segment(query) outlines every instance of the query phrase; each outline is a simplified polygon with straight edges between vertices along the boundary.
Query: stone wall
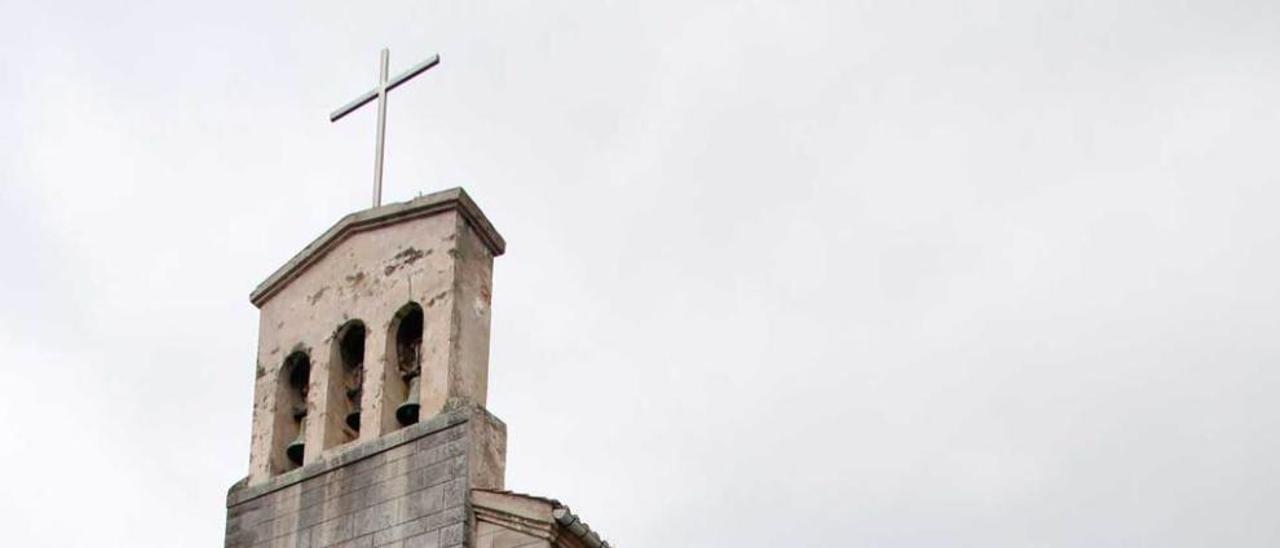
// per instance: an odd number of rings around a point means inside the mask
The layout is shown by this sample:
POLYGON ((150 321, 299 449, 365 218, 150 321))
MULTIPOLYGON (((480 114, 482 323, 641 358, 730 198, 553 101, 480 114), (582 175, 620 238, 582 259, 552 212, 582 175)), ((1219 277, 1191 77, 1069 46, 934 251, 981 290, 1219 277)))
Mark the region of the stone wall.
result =
POLYGON ((553 546, 550 541, 519 530, 505 527, 493 523, 479 522, 477 528, 475 548, 547 548, 553 546))
POLYGON ((447 411, 426 422, 419 423, 250 487, 243 481, 229 490, 226 548, 417 547, 459 547, 468 544, 470 513, 468 501, 471 487, 501 489, 505 456, 505 425, 481 408, 469 406, 447 411))
POLYGON ((329 456, 348 436, 343 430, 345 404, 330 401, 344 393, 329 376, 335 371, 337 329, 357 319, 368 329, 364 343, 362 412, 357 443, 366 443, 401 428, 393 413, 404 398, 403 390, 387 382, 400 376, 389 357, 395 334, 390 333, 396 313, 412 302, 421 307, 425 318, 421 344, 420 416, 425 419, 443 410, 452 400, 486 405, 493 260, 503 249, 492 244, 497 235, 479 211, 459 189, 364 211, 346 217, 277 272, 251 298, 260 310, 250 462, 250 484, 255 485, 296 467, 283 453, 297 432, 291 425, 294 409, 282 400, 280 386, 286 358, 297 351, 310 357, 311 371, 306 409, 304 465, 329 456))

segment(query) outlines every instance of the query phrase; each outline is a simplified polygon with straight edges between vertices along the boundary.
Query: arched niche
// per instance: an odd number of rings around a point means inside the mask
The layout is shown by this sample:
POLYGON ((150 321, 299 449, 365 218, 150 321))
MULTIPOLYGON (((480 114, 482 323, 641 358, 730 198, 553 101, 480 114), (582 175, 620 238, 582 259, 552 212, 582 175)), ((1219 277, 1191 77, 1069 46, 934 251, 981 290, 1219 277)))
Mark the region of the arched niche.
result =
POLYGON ((355 440, 359 435, 364 400, 363 387, 367 332, 364 322, 357 320, 350 320, 339 327, 334 333, 328 367, 326 409, 328 431, 324 435, 325 449, 355 440))
POLYGON ((305 457, 305 432, 308 410, 308 395, 311 371, 310 356, 304 350, 296 350, 286 357, 280 368, 276 384, 275 431, 273 448, 276 458, 271 459, 277 463, 275 467, 277 472, 287 471, 302 465, 305 457))
POLYGON ((422 343, 424 335, 425 321, 424 311, 417 302, 409 302, 399 309, 388 326, 387 349, 387 365, 385 369, 384 389, 393 412, 390 417, 389 431, 418 422, 419 417, 420 389, 422 370, 422 343))

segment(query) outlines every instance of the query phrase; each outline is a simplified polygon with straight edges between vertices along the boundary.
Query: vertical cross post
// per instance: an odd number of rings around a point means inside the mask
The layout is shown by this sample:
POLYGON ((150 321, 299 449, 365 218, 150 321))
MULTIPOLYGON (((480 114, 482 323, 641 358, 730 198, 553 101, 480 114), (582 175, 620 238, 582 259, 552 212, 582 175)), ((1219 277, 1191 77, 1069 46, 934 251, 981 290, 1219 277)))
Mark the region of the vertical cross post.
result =
POLYGON ((378 114, 375 152, 373 208, 381 205, 383 162, 385 151, 385 137, 387 98, 388 93, 405 82, 433 67, 439 63, 439 55, 434 55, 392 78, 388 79, 389 50, 385 48, 381 50, 379 79, 375 88, 364 93, 355 99, 331 113, 329 121, 334 122, 373 100, 378 100, 378 114))
POLYGON ((383 47, 380 58, 380 73, 378 87, 378 114, 375 159, 374 175, 373 208, 381 205, 381 199, 383 164, 384 153, 387 100, 386 96, 388 79, 389 50, 383 47))

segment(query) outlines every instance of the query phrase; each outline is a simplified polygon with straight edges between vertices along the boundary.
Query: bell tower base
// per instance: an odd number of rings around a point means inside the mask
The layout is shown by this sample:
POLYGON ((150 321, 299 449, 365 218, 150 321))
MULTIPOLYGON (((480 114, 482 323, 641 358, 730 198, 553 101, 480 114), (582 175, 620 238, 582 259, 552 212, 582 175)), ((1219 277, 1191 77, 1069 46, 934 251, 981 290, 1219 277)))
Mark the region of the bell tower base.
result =
POLYGON ((465 404, 419 423, 341 451, 251 487, 243 480, 228 490, 226 548, 297 547, 315 548, 334 547, 420 546, 446 548, 472 545, 474 513, 471 503, 472 489, 502 490, 505 464, 506 425, 478 405, 465 404))

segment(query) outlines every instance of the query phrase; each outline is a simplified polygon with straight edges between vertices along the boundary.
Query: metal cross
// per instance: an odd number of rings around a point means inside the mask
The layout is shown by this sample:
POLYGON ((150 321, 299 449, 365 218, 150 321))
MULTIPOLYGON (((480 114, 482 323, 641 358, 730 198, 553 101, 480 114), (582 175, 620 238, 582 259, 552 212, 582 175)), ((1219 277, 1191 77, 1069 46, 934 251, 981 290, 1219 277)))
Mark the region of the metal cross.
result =
POLYGON ((373 100, 378 99, 378 111, 374 175, 373 208, 381 205, 381 196, 387 101, 387 93, 414 77, 437 65, 440 59, 438 55, 434 54, 424 61, 412 67, 394 78, 388 80, 389 50, 384 48, 381 52, 379 82, 376 87, 331 113, 329 121, 334 122, 373 100))

